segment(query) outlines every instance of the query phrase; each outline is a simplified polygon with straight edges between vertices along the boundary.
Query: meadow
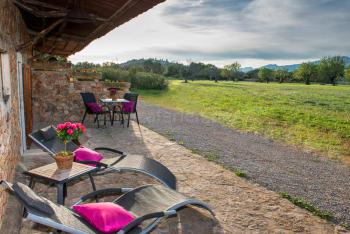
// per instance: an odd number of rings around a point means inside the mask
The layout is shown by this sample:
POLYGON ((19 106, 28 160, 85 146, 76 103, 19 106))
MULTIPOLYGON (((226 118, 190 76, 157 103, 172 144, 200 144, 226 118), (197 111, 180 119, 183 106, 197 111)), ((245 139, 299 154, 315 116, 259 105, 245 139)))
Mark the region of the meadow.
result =
POLYGON ((317 85, 265 83, 243 82, 230 82, 196 81, 187 83, 177 80, 170 80, 168 90, 137 90, 145 102, 187 113, 200 115, 218 122, 225 126, 242 131, 247 131, 261 134, 276 140, 308 150, 312 150, 335 159, 340 159, 345 162, 350 160, 350 86, 339 86, 317 85))

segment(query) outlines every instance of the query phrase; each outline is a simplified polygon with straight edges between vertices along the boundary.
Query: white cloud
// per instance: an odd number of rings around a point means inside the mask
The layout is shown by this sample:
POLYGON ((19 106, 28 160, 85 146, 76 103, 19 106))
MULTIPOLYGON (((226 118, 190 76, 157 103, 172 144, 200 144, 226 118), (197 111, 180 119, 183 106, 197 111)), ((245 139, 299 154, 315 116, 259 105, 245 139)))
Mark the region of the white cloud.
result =
POLYGON ((333 54, 350 55, 350 32, 347 28, 350 22, 350 1, 343 0, 206 0, 169 0, 162 4, 114 30, 104 37, 93 42, 82 51, 71 57, 74 62, 87 60, 97 62, 110 60, 122 62, 134 58, 145 58, 154 57, 180 61, 191 59, 195 61, 210 62, 220 65, 238 60, 245 65, 249 64, 258 66, 268 63, 275 63, 286 64, 333 54))

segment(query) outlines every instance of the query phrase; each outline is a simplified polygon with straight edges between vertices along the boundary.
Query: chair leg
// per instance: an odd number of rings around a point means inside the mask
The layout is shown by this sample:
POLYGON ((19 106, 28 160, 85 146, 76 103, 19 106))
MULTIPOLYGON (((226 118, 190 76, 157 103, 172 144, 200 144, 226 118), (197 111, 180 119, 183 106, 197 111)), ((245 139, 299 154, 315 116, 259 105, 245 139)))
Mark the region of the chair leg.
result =
POLYGON ((136 112, 135 110, 136 118, 138 125, 140 125, 139 122, 137 110, 136 112))
MULTIPOLYGON (((111 111, 109 111, 109 120, 110 120, 111 125, 113 126, 112 114, 111 114, 111 111)), ((113 112, 113 113, 115 113, 113 112)), ((114 114, 113 115, 114 115, 114 114)))
POLYGON ((121 115, 121 119, 122 117, 121 124, 123 125, 123 129, 125 127, 124 122, 125 122, 124 117, 124 113, 122 111, 121 115))
POLYGON ((128 113, 128 117, 127 128, 129 127, 130 119, 130 113, 128 113))
POLYGON ((97 122, 98 129, 99 127, 99 119, 98 118, 99 114, 96 114, 96 118, 95 119, 97 122))
POLYGON ((82 123, 83 124, 85 120, 87 114, 87 110, 85 110, 85 112, 83 116, 82 123))
POLYGON ((106 126, 106 113, 104 113, 104 126, 106 126))

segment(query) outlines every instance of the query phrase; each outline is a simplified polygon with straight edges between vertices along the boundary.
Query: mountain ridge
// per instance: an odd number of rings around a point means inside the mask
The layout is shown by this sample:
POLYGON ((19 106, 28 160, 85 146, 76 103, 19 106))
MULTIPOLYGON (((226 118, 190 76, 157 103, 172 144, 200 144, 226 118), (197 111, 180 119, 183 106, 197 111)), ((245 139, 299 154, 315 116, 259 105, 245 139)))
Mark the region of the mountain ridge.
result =
MULTIPOLYGON (((248 72, 257 69, 264 68, 268 68, 274 70, 286 70, 290 72, 292 72, 296 70, 301 64, 280 65, 274 64, 268 64, 263 66, 262 66, 258 68, 246 67, 241 68, 242 73, 243 72, 248 72)), ((350 57, 346 56, 341 56, 344 60, 346 66, 349 66, 350 64, 350 57)), ((311 63, 318 64, 320 63, 320 60, 315 60, 317 61, 311 61, 311 63)))

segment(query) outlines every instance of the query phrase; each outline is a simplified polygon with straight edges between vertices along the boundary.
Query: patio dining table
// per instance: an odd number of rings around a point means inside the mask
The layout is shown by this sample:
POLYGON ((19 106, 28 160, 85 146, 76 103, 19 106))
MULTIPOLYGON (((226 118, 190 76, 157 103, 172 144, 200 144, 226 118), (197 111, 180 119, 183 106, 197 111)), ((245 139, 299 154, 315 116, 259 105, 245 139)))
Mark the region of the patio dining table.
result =
MULTIPOLYGON (((111 113, 112 112, 111 124, 113 127, 114 122, 115 112, 116 108, 120 108, 119 104, 122 103, 128 103, 129 101, 125 99, 113 99, 108 98, 104 99, 100 99, 100 101, 105 107, 106 105, 108 109, 111 113)), ((121 121, 124 121, 123 117, 121 121)))

